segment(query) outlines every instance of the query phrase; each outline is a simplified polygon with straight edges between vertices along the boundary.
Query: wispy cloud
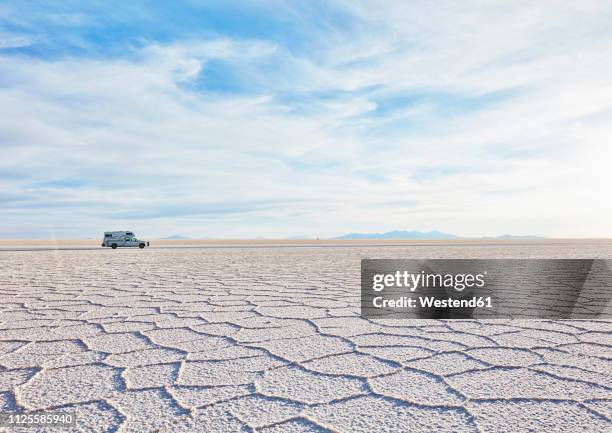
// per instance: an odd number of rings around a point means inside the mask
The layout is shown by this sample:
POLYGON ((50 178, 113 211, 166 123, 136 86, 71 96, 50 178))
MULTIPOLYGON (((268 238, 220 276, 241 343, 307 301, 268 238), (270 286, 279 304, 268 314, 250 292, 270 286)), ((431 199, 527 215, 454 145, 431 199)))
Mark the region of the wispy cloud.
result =
POLYGON ((61 236, 94 236, 106 228, 129 227, 154 237, 179 232, 195 236, 239 237, 308 235, 329 236, 351 231, 382 231, 396 229, 438 229, 465 235, 490 235, 509 232, 567 236, 612 236, 612 204, 603 198, 612 184, 610 138, 612 131, 612 32, 607 25, 612 9, 597 3, 556 2, 495 5, 488 3, 459 4, 370 2, 322 3, 319 8, 280 2, 245 3, 242 9, 226 2, 201 6, 196 3, 128 10, 121 4, 101 10, 91 5, 75 7, 48 5, 33 12, 27 3, 15 2, 0 11, 3 34, 8 42, 27 33, 29 42, 8 44, 0 54, 0 236, 39 235, 53 231, 61 236))
POLYGON ((24 35, 4 34, 0 33, 0 50, 12 49, 17 48, 21 48, 29 46, 34 43, 34 39, 30 36, 24 35))

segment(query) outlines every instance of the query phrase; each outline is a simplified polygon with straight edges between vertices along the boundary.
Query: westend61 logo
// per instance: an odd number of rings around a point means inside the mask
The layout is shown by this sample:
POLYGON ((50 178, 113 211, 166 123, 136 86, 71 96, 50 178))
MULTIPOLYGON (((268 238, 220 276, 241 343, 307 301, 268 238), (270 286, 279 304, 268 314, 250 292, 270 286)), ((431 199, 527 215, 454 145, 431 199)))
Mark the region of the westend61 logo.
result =
POLYGON ((428 288, 433 287, 437 287, 452 288, 457 291, 460 292, 466 289, 475 287, 480 288, 484 287, 486 271, 476 274, 431 274, 424 271, 415 274, 407 271, 398 271, 392 274, 373 274, 373 280, 372 289, 377 292, 381 291, 387 287, 405 288, 413 292, 420 287, 428 288))
POLYGON ((492 319, 571 319, 612 318, 612 261, 584 259, 572 260, 548 259, 466 259, 396 260, 363 259, 361 263, 361 315, 366 318, 383 319, 393 318, 446 319, 471 319, 475 318, 492 319))

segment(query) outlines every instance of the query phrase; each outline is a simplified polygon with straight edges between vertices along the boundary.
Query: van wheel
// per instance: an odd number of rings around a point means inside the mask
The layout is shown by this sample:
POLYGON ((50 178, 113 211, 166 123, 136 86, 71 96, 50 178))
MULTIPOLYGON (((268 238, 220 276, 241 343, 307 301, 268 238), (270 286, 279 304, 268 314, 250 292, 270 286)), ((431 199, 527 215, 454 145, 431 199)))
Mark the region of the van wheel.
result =
POLYGON ((145 245, 144 243, 140 243, 139 246, 140 249, 142 249, 146 246, 145 245))
POLYGON ((118 248, 117 247, 117 245, 118 244, 115 243, 111 244, 111 248, 114 249, 118 248))

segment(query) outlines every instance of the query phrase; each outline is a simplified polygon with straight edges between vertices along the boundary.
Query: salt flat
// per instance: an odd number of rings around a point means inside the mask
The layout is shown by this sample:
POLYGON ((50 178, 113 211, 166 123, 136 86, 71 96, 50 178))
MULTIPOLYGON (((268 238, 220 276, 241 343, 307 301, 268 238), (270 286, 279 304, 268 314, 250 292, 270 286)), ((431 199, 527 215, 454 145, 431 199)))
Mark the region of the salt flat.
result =
POLYGON ((75 411, 79 423, 73 428, 38 431, 201 432, 460 432, 609 432, 612 428, 612 321, 468 321, 366 320, 359 317, 360 258, 612 258, 612 241, 472 243, 467 244, 419 243, 400 246, 318 245, 205 248, 87 249, 25 251, 0 250, 0 411, 75 411))

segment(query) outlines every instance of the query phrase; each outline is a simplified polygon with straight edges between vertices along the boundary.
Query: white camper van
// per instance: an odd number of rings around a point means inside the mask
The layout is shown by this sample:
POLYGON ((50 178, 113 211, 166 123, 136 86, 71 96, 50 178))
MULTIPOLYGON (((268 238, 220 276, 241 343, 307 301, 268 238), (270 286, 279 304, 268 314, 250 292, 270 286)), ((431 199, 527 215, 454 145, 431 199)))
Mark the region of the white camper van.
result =
POLYGON ((140 240, 136 238, 133 232, 129 231, 113 231, 109 232, 105 232, 103 241, 101 247, 110 247, 114 249, 118 247, 138 247, 142 249, 146 246, 149 246, 149 242, 140 240))

